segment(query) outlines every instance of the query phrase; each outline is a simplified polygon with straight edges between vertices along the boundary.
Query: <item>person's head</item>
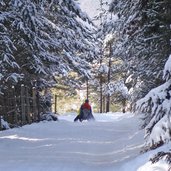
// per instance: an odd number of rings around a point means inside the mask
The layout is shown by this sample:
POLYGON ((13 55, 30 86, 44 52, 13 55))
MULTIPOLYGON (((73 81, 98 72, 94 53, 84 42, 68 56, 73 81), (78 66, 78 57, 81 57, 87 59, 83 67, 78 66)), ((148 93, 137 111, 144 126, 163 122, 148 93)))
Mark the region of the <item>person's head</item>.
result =
POLYGON ((89 103, 89 100, 87 99, 86 98, 85 103, 89 103))

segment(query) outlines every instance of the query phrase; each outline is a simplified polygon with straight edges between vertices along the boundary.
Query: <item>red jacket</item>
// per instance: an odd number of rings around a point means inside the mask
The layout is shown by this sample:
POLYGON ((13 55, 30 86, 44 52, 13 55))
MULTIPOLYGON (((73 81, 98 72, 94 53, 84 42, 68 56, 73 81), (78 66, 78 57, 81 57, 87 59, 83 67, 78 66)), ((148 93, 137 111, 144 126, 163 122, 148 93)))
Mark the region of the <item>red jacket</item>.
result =
POLYGON ((90 107, 89 103, 85 103, 82 105, 82 109, 86 109, 91 110, 91 105, 90 107))

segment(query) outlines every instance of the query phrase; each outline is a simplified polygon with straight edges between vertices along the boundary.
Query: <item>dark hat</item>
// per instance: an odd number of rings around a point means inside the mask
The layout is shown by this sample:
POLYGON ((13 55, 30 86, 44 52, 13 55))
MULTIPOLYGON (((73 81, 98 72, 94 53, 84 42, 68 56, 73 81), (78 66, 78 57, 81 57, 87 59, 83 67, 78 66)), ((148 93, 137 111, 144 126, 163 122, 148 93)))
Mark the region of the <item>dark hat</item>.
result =
POLYGON ((90 100, 86 99, 85 102, 88 103, 89 101, 90 100))

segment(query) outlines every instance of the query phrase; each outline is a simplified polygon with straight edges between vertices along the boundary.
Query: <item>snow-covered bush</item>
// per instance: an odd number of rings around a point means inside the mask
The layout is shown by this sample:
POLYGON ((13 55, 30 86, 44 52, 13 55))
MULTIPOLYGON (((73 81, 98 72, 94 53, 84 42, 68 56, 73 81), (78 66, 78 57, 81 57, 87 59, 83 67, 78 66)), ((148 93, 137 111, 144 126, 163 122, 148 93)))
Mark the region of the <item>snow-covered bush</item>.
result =
POLYGON ((166 82, 160 86, 153 89, 143 98, 136 102, 136 109, 138 112, 142 112, 144 116, 143 118, 144 122, 141 128, 145 128, 145 133, 146 145, 152 148, 156 147, 170 140, 171 138, 171 125, 170 121, 171 109, 171 76, 170 78, 171 72, 171 54, 170 56, 164 67, 163 77, 166 82))
POLYGON ((40 115, 40 119, 41 121, 45 120, 50 121, 57 121, 58 119, 57 115, 53 113, 49 112, 45 113, 43 113, 40 115))
POLYGON ((1 121, 1 129, 3 130, 10 129, 10 127, 8 123, 9 122, 4 121, 4 120, 2 116, 0 117, 1 121))
POLYGON ((151 158, 150 159, 151 162, 154 163, 158 162, 159 160, 163 159, 169 164, 171 164, 171 152, 159 152, 151 158))

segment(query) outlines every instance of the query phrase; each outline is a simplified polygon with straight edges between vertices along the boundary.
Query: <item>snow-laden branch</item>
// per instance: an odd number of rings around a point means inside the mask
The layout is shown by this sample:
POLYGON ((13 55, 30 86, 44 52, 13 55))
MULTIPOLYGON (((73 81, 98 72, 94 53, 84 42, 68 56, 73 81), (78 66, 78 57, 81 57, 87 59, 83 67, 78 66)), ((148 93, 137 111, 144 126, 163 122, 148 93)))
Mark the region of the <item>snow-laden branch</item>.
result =
POLYGON ((116 82, 112 82, 107 85, 106 90, 106 94, 109 94, 110 96, 115 93, 119 93, 120 94, 124 97, 127 98, 128 96, 128 89, 125 85, 123 81, 120 81, 116 82))
POLYGON ((167 81, 167 80, 171 78, 171 56, 170 54, 169 58, 166 63, 164 67, 163 75, 163 79, 167 81))
POLYGON ((160 144, 167 141, 171 139, 171 126, 170 122, 171 110, 171 81, 170 77, 171 65, 171 55, 165 65, 164 72, 164 76, 163 76, 167 81, 167 82, 153 89, 143 98, 136 102, 136 111, 144 113, 144 123, 143 127, 145 127, 145 137, 147 141, 147 145, 153 146, 157 144, 160 144))

